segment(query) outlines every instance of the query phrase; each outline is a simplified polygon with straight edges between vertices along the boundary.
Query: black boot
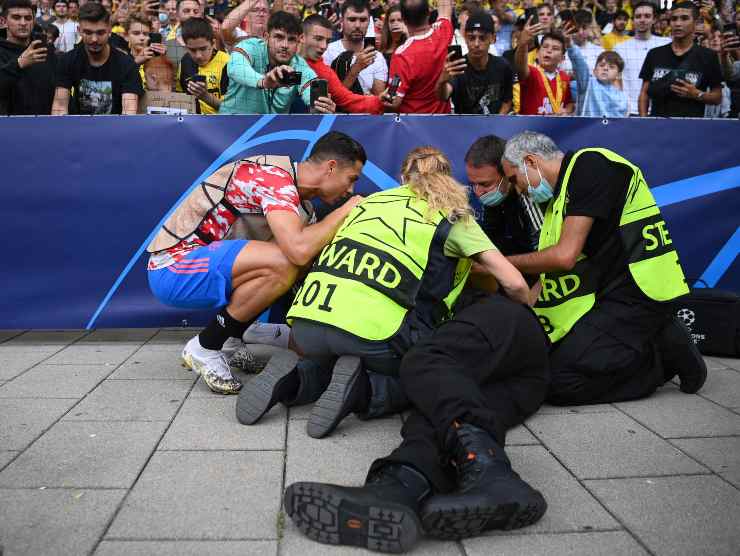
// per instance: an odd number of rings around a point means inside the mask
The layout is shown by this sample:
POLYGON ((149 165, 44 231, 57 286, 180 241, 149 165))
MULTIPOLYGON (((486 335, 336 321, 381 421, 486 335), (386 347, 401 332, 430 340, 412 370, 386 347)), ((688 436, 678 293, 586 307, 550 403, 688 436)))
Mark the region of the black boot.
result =
POLYGON ((296 367, 299 358, 293 351, 285 351, 273 355, 262 372, 253 378, 241 389, 236 405, 236 417, 239 422, 246 425, 253 425, 262 418, 265 413, 278 403, 295 396, 300 386, 298 371, 296 367))
POLYGON ((285 510, 299 529, 311 539, 326 544, 356 546, 385 553, 400 553, 411 549, 422 533, 418 512, 421 501, 430 493, 430 485, 424 475, 412 468, 401 464, 390 464, 382 467, 369 476, 364 487, 347 487, 321 483, 301 482, 290 485, 286 490, 284 498, 285 510))
POLYGON ((691 394, 698 392, 705 382, 707 377, 707 368, 704 360, 685 325, 674 316, 658 335, 656 342, 663 365, 665 375, 668 380, 677 374, 680 380, 680 391, 691 394))
POLYGON ((341 421, 352 412, 361 412, 366 410, 370 395, 370 390, 368 378, 362 368, 360 358, 353 356, 342 356, 337 361, 333 369, 331 381, 324 392, 313 407, 307 423, 307 434, 314 438, 322 438, 331 433, 341 421))
POLYGON ((456 425, 451 435, 451 442, 454 447, 456 468, 458 477, 458 489, 450 494, 433 496, 427 500, 421 512, 423 526, 429 535, 441 539, 459 539, 478 535, 487 530, 496 529, 508 530, 533 524, 544 515, 547 505, 542 494, 523 481, 512 469, 510 462, 504 451, 486 431, 469 424, 456 425))

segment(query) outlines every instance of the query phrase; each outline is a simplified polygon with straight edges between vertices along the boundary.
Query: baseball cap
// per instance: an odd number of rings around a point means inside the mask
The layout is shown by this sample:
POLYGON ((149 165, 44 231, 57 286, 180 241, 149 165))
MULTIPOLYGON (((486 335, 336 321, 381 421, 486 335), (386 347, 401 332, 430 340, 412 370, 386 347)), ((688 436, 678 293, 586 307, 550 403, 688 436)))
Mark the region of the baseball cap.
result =
POLYGON ((494 33, 494 25, 492 17, 484 11, 480 10, 481 11, 476 11, 470 14, 466 23, 464 31, 466 32, 477 31, 484 33, 494 33))

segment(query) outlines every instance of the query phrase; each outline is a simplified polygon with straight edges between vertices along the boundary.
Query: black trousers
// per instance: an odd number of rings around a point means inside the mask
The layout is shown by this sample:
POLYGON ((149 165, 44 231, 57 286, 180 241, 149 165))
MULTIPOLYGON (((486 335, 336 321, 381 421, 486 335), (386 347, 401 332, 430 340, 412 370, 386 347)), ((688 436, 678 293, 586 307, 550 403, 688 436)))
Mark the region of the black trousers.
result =
POLYGON ((566 336, 552 347, 550 356, 551 386, 546 400, 553 405, 573 405, 607 403, 631 400, 646 397, 671 378, 664 371, 655 341, 658 334, 668 321, 667 313, 657 302, 639 302, 617 297, 600 300, 592 310, 581 318, 566 336))
POLYGON ((454 319, 441 325, 431 337, 418 343, 405 355, 400 368, 401 383, 407 396, 413 405, 413 410, 402 427, 402 444, 388 456, 374 462, 370 472, 385 464, 393 462, 413 466, 428 478, 437 492, 447 492, 456 486, 450 463, 450 431, 453 421, 464 421, 487 430, 503 447, 507 430, 521 423, 538 409, 544 399, 549 381, 548 356, 546 338, 534 314, 530 309, 498 295, 494 295, 460 310, 454 319))

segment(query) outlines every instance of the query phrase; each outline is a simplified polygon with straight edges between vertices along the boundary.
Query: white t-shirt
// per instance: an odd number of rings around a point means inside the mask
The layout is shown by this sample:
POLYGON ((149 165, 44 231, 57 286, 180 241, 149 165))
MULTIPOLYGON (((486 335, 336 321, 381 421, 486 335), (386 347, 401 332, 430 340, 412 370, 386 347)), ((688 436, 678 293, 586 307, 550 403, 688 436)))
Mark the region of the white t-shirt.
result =
POLYGON ((60 33, 58 38, 55 42, 54 45, 57 50, 61 52, 68 52, 73 49, 78 39, 78 24, 70 19, 62 23, 57 20, 52 23, 58 28, 60 33))
MULTIPOLYGON (((376 52, 375 58, 372 64, 361 71, 358 76, 358 80, 365 94, 370 94, 374 80, 378 80, 384 83, 388 81, 388 67, 384 57, 380 52, 376 52)), ((341 54, 346 51, 341 39, 329 44, 323 55, 323 61, 330 66, 333 61, 341 54)), ((353 56, 352 63, 356 60, 356 56, 353 56)))
POLYGON ((629 114, 639 114, 638 101, 642 85, 642 81, 639 77, 643 64, 649 50, 668 44, 672 39, 668 37, 661 37, 653 35, 647 40, 641 40, 636 38, 632 38, 617 45, 613 50, 624 59, 625 67, 622 75, 623 83, 623 88, 628 98, 629 114))

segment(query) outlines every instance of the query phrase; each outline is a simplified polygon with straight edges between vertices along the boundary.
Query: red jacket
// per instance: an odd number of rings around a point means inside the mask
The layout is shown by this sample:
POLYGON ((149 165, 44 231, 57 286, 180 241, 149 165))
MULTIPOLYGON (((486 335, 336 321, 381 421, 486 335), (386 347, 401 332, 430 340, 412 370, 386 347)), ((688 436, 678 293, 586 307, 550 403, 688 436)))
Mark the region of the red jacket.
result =
POLYGON ((315 61, 310 60, 306 57, 306 62, 315 72, 320 79, 325 79, 328 83, 328 90, 337 107, 349 113, 358 113, 381 114, 384 112, 383 106, 380 100, 377 96, 362 95, 353 93, 343 85, 341 81, 333 70, 323 62, 321 58, 315 61))

